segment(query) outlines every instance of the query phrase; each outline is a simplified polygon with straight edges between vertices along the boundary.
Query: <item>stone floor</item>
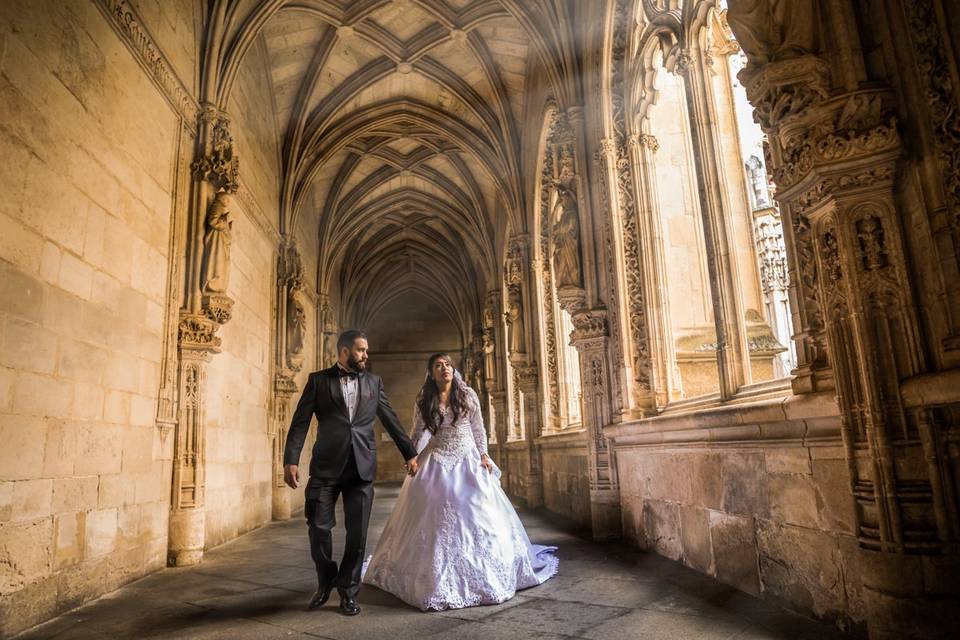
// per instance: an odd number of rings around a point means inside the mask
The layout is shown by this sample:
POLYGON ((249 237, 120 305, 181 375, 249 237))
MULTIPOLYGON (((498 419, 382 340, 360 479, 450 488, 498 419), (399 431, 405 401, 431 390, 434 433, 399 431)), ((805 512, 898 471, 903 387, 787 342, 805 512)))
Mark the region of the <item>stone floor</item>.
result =
MULTIPOLYGON (((676 563, 615 544, 599 544, 579 538, 533 513, 520 512, 532 541, 560 546, 560 573, 545 584, 523 592, 502 605, 423 614, 376 588, 365 587, 360 594, 361 615, 351 618, 338 614, 336 593, 322 610, 308 613, 304 607, 315 586, 304 524, 299 517, 289 522, 271 524, 207 553, 201 566, 160 571, 20 635, 22 639, 172 638, 215 639, 328 638, 338 640, 453 638, 458 640, 537 639, 754 640, 769 639, 826 640, 844 638, 837 631, 726 587, 676 563)), ((372 551, 396 497, 398 485, 379 486, 370 528, 368 551, 372 551)))

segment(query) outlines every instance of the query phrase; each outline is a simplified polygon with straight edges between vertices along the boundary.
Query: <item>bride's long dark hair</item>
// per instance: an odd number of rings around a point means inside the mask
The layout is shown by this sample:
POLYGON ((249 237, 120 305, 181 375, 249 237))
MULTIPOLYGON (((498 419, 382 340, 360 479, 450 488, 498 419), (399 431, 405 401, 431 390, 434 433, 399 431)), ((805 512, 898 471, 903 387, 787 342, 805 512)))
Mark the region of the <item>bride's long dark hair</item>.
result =
MULTIPOLYGON (((444 420, 440 412, 439 389, 433 377, 432 368, 437 360, 442 358, 453 368, 453 361, 447 353, 436 353, 430 356, 427 365, 427 376, 417 396, 416 404, 427 429, 434 434, 444 420)), ((464 388, 465 384, 459 379, 455 372, 448 400, 448 410, 453 412, 453 421, 454 425, 467 408, 467 397, 464 388)))

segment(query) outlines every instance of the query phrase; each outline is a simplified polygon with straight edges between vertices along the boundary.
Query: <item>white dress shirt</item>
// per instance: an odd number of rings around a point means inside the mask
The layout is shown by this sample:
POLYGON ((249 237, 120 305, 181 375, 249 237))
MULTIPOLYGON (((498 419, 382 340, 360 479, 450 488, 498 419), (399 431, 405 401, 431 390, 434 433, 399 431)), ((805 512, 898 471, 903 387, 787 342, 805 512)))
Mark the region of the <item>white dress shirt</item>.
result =
MULTIPOLYGON (((352 423, 358 396, 358 376, 339 376, 339 380, 341 385, 344 401, 348 411, 348 417, 352 423)), ((338 363, 337 366, 344 371, 348 371, 338 363)))

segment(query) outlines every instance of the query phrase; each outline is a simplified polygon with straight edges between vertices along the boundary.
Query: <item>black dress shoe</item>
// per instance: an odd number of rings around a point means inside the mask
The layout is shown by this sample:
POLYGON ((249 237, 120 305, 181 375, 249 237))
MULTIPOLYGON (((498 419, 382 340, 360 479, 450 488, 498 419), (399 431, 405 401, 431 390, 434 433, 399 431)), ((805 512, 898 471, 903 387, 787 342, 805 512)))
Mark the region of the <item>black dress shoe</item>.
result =
POLYGON ((311 599, 308 605, 308 610, 314 610, 319 608, 325 604, 328 600, 333 587, 333 583, 317 590, 311 599))
POLYGON ((359 614, 361 610, 355 599, 348 597, 342 597, 339 608, 342 614, 349 616, 353 616, 359 614))

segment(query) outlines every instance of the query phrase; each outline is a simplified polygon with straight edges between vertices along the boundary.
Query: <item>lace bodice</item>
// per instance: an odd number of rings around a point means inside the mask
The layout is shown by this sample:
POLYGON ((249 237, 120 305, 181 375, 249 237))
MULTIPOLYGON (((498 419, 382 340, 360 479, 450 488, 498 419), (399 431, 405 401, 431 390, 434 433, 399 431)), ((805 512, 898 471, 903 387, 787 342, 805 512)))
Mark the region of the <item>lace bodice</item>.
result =
MULTIPOLYGON (((443 422, 433 435, 421 455, 429 454, 445 468, 449 469, 473 450, 477 451, 480 455, 487 454, 487 440, 480 408, 479 398, 474 390, 467 387, 467 406, 454 425, 452 412, 448 411, 443 415, 443 422)), ((414 408, 414 427, 411 439, 413 443, 418 443, 423 435, 426 426, 418 407, 414 408)))

